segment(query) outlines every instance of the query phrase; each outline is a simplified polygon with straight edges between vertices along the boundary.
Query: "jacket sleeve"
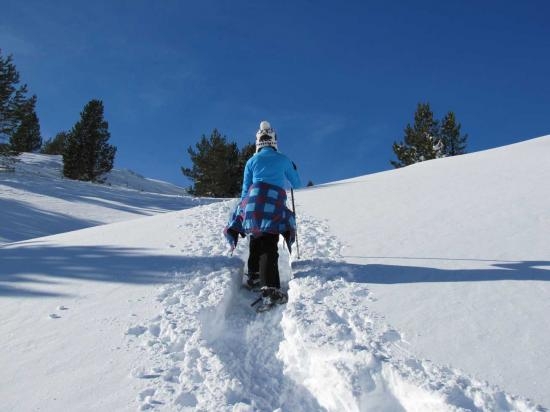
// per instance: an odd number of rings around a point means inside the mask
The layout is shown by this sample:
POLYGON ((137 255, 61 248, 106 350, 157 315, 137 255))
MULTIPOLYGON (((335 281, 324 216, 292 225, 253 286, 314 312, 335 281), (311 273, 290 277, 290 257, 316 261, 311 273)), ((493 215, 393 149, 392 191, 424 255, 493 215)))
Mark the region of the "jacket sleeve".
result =
POLYGON ((253 182, 253 174, 250 160, 246 163, 243 177, 243 181, 241 195, 241 200, 245 198, 248 193, 248 191, 253 182))
POLYGON ((289 164, 286 171, 285 170, 285 175, 288 180, 291 184, 292 188, 297 189, 301 187, 302 187, 302 185, 300 177, 297 171, 297 168, 295 164, 289 159, 288 164, 289 162, 289 164))

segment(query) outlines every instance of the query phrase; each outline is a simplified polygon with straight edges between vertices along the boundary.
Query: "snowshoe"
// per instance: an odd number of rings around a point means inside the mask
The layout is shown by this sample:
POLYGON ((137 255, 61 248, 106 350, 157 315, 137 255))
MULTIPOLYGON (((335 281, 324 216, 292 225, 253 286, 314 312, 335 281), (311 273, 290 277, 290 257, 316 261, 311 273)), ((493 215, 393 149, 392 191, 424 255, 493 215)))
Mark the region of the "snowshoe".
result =
POLYGON ((252 307, 258 305, 255 310, 258 312, 264 312, 270 309, 276 305, 285 304, 288 300, 288 295, 277 288, 273 287, 262 287, 260 291, 260 295, 258 299, 251 304, 252 307))

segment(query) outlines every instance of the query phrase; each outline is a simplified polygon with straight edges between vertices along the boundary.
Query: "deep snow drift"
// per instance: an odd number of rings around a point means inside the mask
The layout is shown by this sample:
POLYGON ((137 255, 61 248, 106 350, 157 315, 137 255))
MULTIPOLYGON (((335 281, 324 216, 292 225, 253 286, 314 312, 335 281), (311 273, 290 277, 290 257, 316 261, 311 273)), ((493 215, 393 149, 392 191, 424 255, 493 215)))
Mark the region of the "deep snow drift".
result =
MULTIPOLYGON (((423 164, 295 192, 298 212, 300 259, 280 248, 282 277, 290 302, 265 314, 255 314, 248 305, 256 297, 239 286, 248 241, 242 239, 235 256, 229 258, 221 231, 235 201, 198 206, 190 209, 0 246, 0 305, 2 309, 0 397, 6 410, 140 410, 424 411, 537 411, 550 404, 547 349, 550 343, 549 306, 550 254, 543 245, 550 228, 550 199, 545 184, 550 177, 550 138, 542 138, 507 147, 423 164)), ((67 189, 67 199, 79 199, 79 185, 67 189)), ((11 192, 0 185, 0 201, 10 200, 11 192)), ((138 191, 127 195, 139 199, 138 191)))

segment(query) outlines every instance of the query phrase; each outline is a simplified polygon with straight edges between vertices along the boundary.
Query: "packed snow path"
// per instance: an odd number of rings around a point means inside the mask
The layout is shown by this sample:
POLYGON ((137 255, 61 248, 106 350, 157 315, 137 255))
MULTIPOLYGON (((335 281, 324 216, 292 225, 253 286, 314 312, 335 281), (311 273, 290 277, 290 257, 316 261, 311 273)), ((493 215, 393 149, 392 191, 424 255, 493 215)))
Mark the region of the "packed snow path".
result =
POLYGON ((146 321, 134 322, 128 326, 127 335, 131 344, 144 350, 131 375, 145 383, 136 395, 140 410, 261 411, 509 411, 543 411, 541 407, 465 375, 457 370, 414 357, 400 333, 385 323, 383 316, 370 311, 369 304, 374 299, 365 280, 340 258, 340 245, 323 222, 301 216, 298 222, 302 257, 290 266, 288 252, 280 245, 280 264, 283 287, 288 288, 290 302, 267 313, 257 315, 249 305, 256 296, 239 286, 246 257, 247 241, 241 240, 235 257, 229 258, 221 230, 235 202, 202 206, 180 216, 178 228, 182 234, 179 244, 170 245, 185 255, 206 258, 193 265, 175 269, 172 282, 159 288, 156 299, 159 304, 159 314, 146 321))

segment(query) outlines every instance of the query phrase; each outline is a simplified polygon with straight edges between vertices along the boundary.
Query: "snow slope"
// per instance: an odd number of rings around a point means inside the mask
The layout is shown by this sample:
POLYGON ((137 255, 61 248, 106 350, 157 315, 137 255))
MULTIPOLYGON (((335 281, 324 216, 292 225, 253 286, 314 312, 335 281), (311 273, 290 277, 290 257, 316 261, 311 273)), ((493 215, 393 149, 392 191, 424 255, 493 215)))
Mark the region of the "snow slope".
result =
POLYGON ((402 169, 336 183, 301 193, 298 202, 309 214, 326 218, 332 233, 346 243, 342 254, 349 270, 367 283, 377 300, 370 306, 403 334, 415 354, 442 364, 450 364, 516 393, 523 394, 550 406, 550 383, 547 372, 550 368, 550 317, 550 250, 547 245, 550 227, 550 135, 517 144, 473 154, 423 163, 402 169), (326 198, 340 199, 339 206, 326 198))
MULTIPOLYGON (((500 149, 426 163, 402 169, 295 192, 299 217, 300 260, 280 247, 283 286, 289 289, 289 303, 265 314, 256 314, 248 307, 255 295, 239 287, 248 242, 240 241, 236 256, 229 257, 220 231, 235 201, 222 202, 0 246, 0 345, 0 397, 3 409, 18 411, 160 410, 265 411, 541 411, 550 404, 547 349, 550 337, 547 318, 550 258, 543 244, 550 225, 550 199, 545 185, 550 173, 550 138, 541 138, 500 149)), ((78 199, 80 187, 68 188, 70 199, 78 199)), ((127 195, 139 199, 138 191, 127 195)))
POLYGON ((190 197, 184 189, 170 184, 145 178, 131 171, 113 169, 106 177, 106 184, 101 185, 64 179, 62 175, 62 158, 58 156, 25 153, 18 156, 14 172, 0 172, 0 206, 2 210, 0 225, 0 244, 84 228, 101 224, 116 222, 142 216, 183 209, 208 202, 190 197))

